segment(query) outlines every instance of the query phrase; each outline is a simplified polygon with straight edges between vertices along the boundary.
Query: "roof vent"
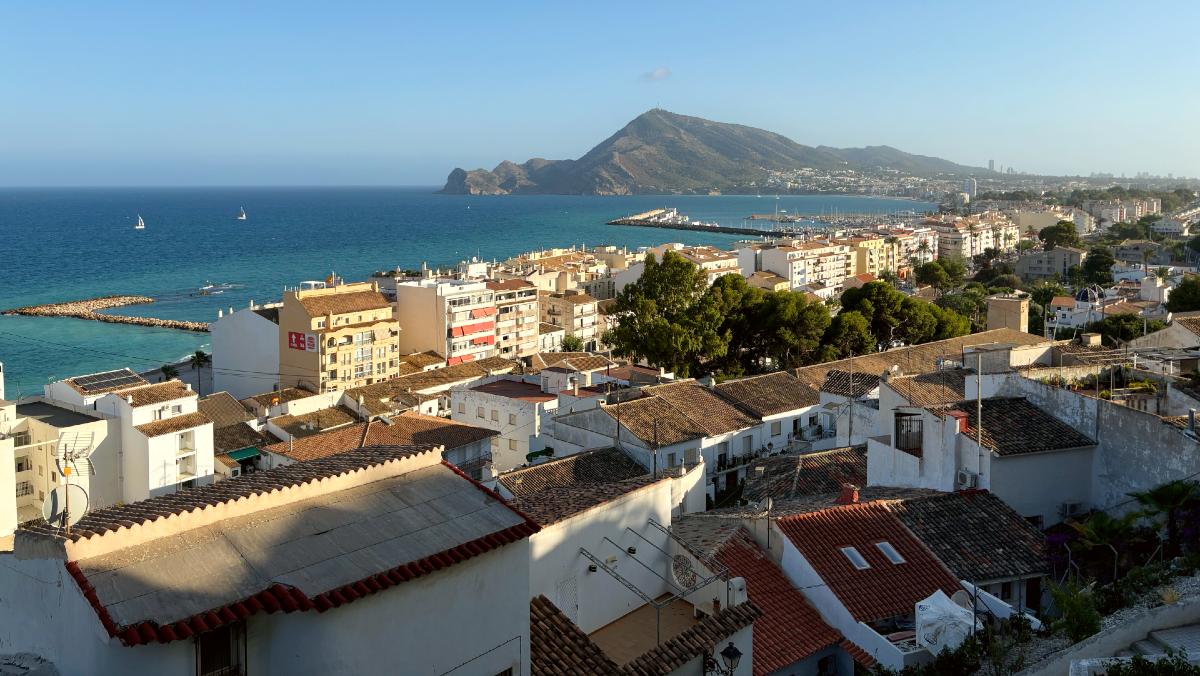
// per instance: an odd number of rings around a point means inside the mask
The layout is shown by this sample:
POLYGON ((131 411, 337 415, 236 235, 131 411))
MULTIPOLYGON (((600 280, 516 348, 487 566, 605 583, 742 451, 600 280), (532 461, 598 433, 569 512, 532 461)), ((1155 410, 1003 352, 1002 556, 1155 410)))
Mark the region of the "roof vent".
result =
POLYGON ((859 487, 852 484, 847 483, 842 485, 840 494, 836 501, 836 504, 846 505, 849 504, 856 504, 859 500, 859 487))

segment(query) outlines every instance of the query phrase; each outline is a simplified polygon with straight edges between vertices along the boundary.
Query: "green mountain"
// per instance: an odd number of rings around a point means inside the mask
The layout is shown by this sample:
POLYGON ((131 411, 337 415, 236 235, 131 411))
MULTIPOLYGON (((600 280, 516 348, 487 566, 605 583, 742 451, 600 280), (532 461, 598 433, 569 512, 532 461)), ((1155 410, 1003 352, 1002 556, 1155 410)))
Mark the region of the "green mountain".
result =
POLYGON ((752 182, 761 185, 770 172, 810 168, 819 170, 842 169, 869 170, 892 169, 915 175, 946 173, 966 175, 983 171, 936 158, 914 155, 886 146, 844 149, 804 146, 776 133, 741 125, 721 123, 655 109, 637 117, 577 160, 532 159, 520 165, 506 160, 492 170, 452 170, 441 193, 452 194, 580 194, 607 195, 750 191, 752 182))

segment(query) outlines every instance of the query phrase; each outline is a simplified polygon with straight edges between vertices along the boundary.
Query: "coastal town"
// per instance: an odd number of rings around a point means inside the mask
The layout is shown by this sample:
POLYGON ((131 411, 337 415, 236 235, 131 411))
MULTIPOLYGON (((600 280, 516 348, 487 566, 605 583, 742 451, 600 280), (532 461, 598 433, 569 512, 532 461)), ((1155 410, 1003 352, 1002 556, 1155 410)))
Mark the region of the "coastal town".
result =
MULTIPOLYGON (((0 367, 0 626, 13 663, 32 673, 160 673, 193 669, 205 674, 340 672, 444 674, 956 674, 952 662, 989 673, 1098 674, 1108 665, 1180 654, 1200 636, 1200 444, 1195 413, 1200 407, 1200 200, 1190 190, 984 194, 970 178, 943 195, 942 209, 768 232, 725 246, 679 244, 542 248, 502 260, 471 258, 449 268, 383 269, 365 279, 297 278, 276 298, 222 309, 202 323, 121 317, 102 312, 154 299, 124 296, 11 309, 17 313, 211 332, 211 352, 152 372, 130 364, 53 379, 36 394, 6 399, 0 367), (365 637, 362 626, 388 625, 387 646, 365 637)), ((614 220, 614 227, 707 228, 668 207, 614 220)))

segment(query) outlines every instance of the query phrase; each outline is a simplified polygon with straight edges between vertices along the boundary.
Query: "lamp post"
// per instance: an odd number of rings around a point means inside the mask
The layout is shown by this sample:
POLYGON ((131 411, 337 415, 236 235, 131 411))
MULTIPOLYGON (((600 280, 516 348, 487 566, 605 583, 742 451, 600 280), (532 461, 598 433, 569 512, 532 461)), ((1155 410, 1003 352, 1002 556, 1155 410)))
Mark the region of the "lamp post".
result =
POLYGON ((733 676, 742 656, 742 652, 730 641, 727 646, 722 650, 718 654, 723 664, 719 664, 711 655, 705 655, 704 671, 706 675, 711 674, 715 674, 721 676, 733 676))

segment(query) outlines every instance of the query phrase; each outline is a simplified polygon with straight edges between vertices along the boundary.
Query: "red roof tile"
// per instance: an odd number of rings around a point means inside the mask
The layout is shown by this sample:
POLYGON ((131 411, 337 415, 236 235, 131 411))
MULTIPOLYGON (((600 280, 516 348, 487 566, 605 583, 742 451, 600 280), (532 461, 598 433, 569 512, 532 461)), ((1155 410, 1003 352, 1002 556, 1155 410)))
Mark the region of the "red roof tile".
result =
POLYGON ((728 567, 731 575, 743 577, 746 581, 750 600, 761 609, 762 615, 754 622, 753 643, 753 675, 764 676, 790 666, 839 641, 842 635, 827 624, 780 570, 755 544, 746 530, 740 529, 716 554, 717 561, 728 567))
POLYGON ((884 505, 877 503, 860 504, 834 507, 811 513, 785 517, 777 520, 778 526, 857 621, 871 622, 891 617, 913 614, 916 603, 940 588, 949 595, 962 587, 940 561, 936 559, 884 505), (866 569, 858 570, 842 551, 842 547, 854 547, 870 566, 866 569), (906 562, 894 565, 875 544, 887 541, 906 562))

